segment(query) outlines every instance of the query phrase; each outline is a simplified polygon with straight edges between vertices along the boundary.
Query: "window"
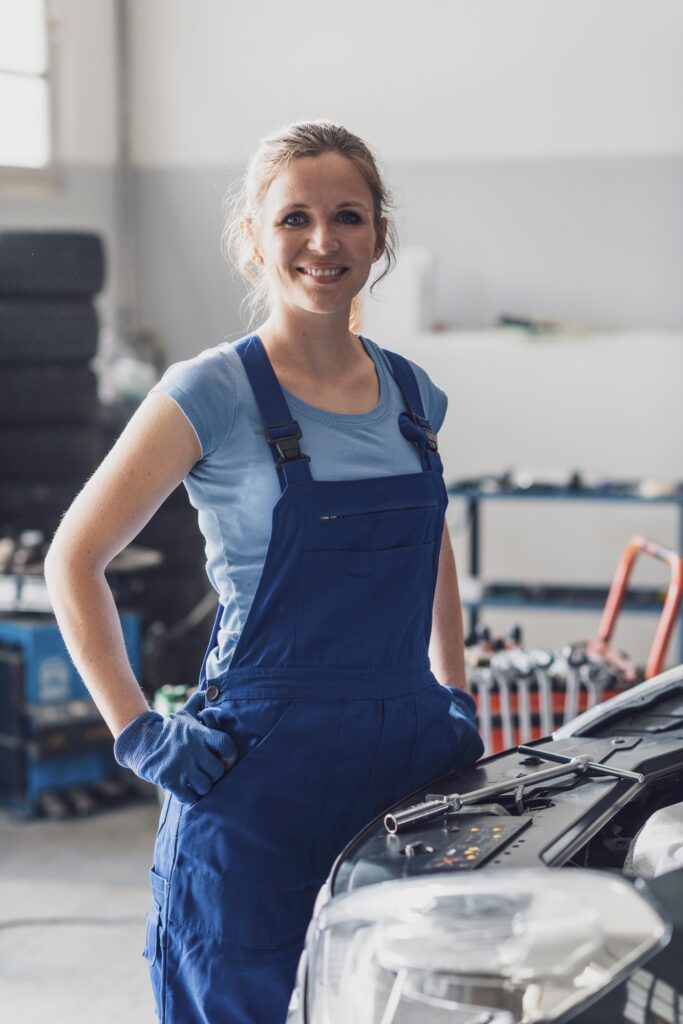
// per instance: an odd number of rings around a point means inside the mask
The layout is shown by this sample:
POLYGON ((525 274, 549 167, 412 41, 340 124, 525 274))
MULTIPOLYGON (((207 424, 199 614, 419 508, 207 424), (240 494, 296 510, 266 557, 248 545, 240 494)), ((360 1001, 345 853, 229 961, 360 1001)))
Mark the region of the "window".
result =
POLYGON ((47 170, 53 162, 53 146, 49 35, 45 0, 0 0, 0 169, 13 171, 37 172, 47 170))

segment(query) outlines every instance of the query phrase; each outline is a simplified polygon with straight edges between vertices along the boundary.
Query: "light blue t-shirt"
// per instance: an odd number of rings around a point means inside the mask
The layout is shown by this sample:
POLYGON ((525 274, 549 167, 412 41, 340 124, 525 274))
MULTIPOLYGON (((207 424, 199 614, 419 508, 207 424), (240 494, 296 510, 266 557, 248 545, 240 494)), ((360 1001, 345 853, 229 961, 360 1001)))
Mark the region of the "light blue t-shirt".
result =
MULTIPOLYGON (((207 574, 224 608, 217 646, 207 660, 207 678, 215 678, 228 668, 260 579, 271 532, 272 511, 281 493, 277 471, 264 432, 264 425, 243 365, 232 343, 227 342, 205 350, 195 357, 172 365, 152 391, 167 394, 177 403, 194 429, 203 453, 184 481, 191 503, 198 511, 198 525, 206 541, 207 574)), ((305 403, 283 388, 289 408, 302 429, 301 450, 310 456, 311 476, 318 480, 344 480, 420 472, 421 464, 416 447, 401 434, 397 420, 405 405, 387 359, 372 340, 360 338, 374 362, 380 385, 380 401, 371 411, 359 415, 328 412, 305 403)), ((447 398, 420 367, 413 363, 426 415, 437 433, 446 414, 447 398)))

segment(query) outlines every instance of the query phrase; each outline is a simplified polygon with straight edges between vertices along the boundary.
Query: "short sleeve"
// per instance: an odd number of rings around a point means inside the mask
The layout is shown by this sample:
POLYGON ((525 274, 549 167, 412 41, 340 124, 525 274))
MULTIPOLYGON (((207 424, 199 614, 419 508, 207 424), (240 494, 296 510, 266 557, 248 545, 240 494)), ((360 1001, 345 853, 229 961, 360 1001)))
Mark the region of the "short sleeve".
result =
POLYGON ((408 360, 414 372, 416 377, 426 416, 430 423, 434 433, 438 433, 444 421, 448 404, 448 398, 445 392, 434 384, 426 372, 418 365, 410 360, 408 360))
POLYGON ((150 393, 164 393, 175 401, 194 429, 201 447, 202 458, 210 454, 229 436, 235 419, 237 402, 235 383, 227 360, 218 347, 204 351, 194 358, 172 364, 165 372, 159 382, 151 389, 150 393))

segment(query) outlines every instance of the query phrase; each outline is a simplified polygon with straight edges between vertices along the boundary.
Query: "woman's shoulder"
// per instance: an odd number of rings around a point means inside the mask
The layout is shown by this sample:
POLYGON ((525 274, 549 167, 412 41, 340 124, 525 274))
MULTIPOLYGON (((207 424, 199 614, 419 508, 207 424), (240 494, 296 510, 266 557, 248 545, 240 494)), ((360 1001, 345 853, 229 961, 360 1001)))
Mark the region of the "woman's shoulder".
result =
POLYGON ((216 376, 223 378, 231 377, 229 361, 226 357, 230 344, 224 342, 207 348, 192 356, 171 363, 164 372, 162 377, 152 390, 159 390, 168 383, 182 387, 192 386, 196 381, 204 382, 214 380, 216 376))
MULTIPOLYGON (((448 404, 448 398, 445 392, 434 383, 425 369, 413 360, 406 356, 402 356, 409 364, 415 376, 427 419, 431 422, 433 432, 438 432, 443 424, 448 404)), ((362 334, 363 339, 370 345, 378 360, 382 360, 389 372, 393 375, 393 369, 387 351, 376 342, 362 334)))
POLYGON ((235 368, 231 354, 232 346, 224 342, 203 350, 194 356, 172 363, 151 391, 166 394, 176 402, 193 426, 200 442, 203 457, 210 453, 229 435, 235 418, 238 401, 235 368))

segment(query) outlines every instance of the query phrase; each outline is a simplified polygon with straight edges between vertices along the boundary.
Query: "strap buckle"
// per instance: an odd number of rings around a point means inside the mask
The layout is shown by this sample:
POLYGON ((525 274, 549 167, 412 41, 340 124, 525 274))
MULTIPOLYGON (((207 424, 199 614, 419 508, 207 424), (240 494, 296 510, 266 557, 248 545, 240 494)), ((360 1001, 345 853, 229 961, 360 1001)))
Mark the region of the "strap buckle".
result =
POLYGON ((438 444, 436 435, 432 430, 431 425, 427 419, 412 412, 410 414, 413 421, 420 429, 425 436, 427 447, 433 452, 438 452, 438 444))
POLYGON ((302 436, 301 428, 296 420, 280 424, 275 424, 266 430, 266 438, 269 445, 277 451, 279 457, 275 464, 278 470, 284 463, 299 459, 310 461, 310 457, 300 451, 299 441, 302 436), (279 436, 273 436, 272 431, 295 428, 294 432, 283 434, 279 436))

